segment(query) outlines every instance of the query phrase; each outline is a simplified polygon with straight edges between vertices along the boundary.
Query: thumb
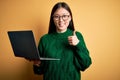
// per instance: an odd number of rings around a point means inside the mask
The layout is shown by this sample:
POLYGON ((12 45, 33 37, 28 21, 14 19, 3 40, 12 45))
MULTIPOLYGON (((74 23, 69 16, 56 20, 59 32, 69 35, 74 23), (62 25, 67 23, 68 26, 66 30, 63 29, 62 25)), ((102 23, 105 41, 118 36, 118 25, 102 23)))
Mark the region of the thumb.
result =
POLYGON ((73 36, 76 36, 76 31, 73 31, 73 36))

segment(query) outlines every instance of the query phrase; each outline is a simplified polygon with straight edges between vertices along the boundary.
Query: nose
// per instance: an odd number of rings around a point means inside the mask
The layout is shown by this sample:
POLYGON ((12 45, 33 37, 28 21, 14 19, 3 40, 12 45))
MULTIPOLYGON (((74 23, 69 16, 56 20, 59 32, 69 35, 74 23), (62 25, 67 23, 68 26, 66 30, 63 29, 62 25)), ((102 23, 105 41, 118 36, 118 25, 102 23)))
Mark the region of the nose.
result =
POLYGON ((59 21, 63 21, 62 16, 60 16, 59 19, 59 21))

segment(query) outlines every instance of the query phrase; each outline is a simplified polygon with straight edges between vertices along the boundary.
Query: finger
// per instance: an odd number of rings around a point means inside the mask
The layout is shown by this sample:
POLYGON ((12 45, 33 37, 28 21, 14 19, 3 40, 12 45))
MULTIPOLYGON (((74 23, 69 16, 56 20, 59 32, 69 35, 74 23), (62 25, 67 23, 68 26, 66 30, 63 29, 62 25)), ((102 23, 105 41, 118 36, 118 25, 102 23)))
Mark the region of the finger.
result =
POLYGON ((72 37, 74 36, 70 36, 69 35, 68 40, 72 40, 72 37))
POLYGON ((73 38, 71 36, 68 40, 69 43, 72 43, 73 42, 73 38))
POLYGON ((42 62, 39 60, 34 60, 34 64, 40 64, 42 62))

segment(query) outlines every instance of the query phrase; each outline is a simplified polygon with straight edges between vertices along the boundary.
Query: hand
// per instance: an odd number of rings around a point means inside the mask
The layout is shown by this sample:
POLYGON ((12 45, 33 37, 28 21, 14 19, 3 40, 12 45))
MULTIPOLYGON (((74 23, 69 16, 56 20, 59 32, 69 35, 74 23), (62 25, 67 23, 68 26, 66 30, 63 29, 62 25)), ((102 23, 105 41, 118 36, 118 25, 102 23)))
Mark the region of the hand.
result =
POLYGON ((73 35, 72 36, 68 36, 68 41, 70 45, 75 46, 79 43, 79 39, 77 37, 75 32, 77 31, 73 31, 73 35))
POLYGON ((36 59, 32 59, 24 58, 27 60, 34 63, 33 64, 33 65, 40 66, 41 62, 40 60, 36 59))
POLYGON ((41 62, 40 60, 33 60, 33 65, 40 66, 41 62))

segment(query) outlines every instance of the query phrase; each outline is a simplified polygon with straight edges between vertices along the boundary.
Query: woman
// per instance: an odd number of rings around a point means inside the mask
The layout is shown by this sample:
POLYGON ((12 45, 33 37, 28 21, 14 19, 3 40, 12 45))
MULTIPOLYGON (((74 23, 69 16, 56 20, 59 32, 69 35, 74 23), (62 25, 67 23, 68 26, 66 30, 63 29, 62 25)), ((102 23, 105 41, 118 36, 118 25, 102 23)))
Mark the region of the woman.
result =
POLYGON ((81 71, 83 71, 90 66, 91 62, 91 58, 90 58, 88 49, 87 49, 84 41, 82 36, 80 32, 76 32, 74 31, 74 27, 72 15, 71 11, 69 7, 66 3, 62 2, 59 2, 53 7, 50 18, 49 29, 48 33, 41 37, 38 48, 39 50, 40 55, 43 57, 59 58, 61 60, 52 60, 38 61, 34 61, 33 67, 35 75, 36 74, 43 74, 43 79, 46 80, 80 80, 81 77, 80 72, 81 71))

